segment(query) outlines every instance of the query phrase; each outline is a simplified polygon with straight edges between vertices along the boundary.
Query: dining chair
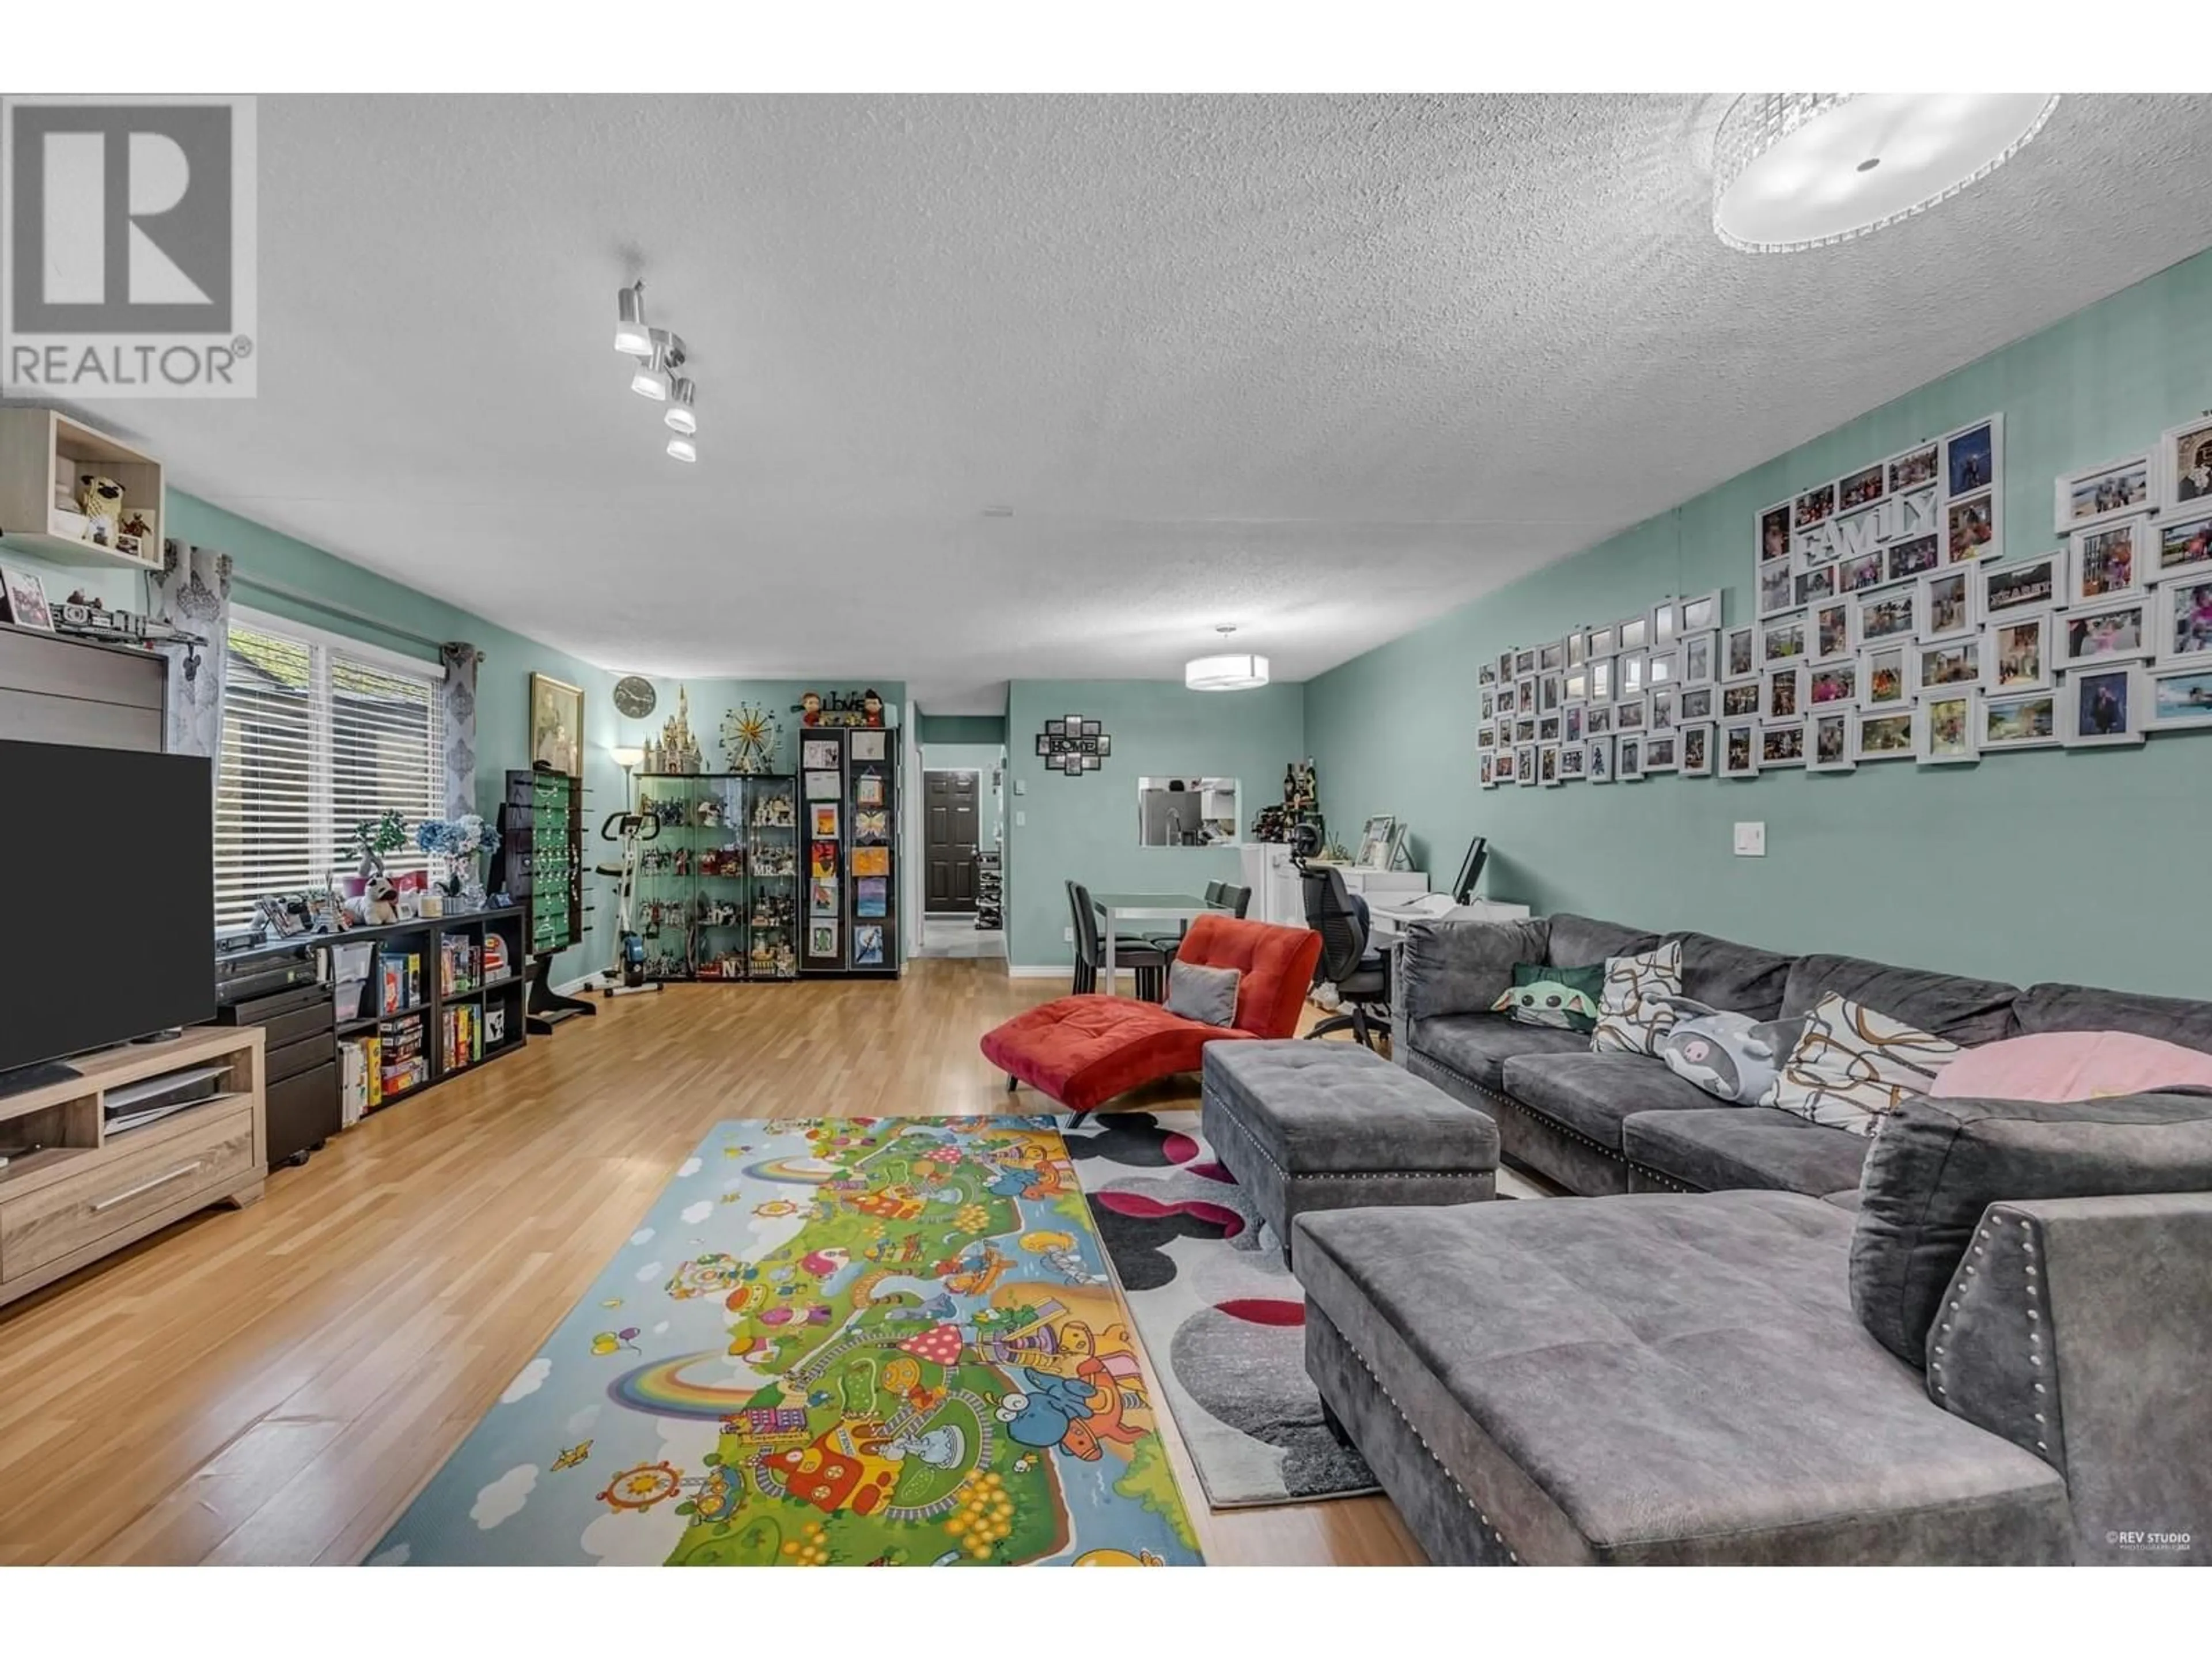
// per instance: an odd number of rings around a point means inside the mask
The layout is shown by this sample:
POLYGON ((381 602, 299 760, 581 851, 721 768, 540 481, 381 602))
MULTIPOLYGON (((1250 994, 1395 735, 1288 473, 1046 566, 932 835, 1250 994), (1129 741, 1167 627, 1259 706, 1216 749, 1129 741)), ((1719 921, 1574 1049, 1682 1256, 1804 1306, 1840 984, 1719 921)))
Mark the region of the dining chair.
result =
MULTIPOLYGON (((1138 997, 1158 1003, 1164 999, 1166 965, 1173 953, 1149 939, 1118 933, 1115 940, 1116 969, 1127 969, 1134 973, 1138 997)), ((1097 910, 1089 889, 1071 880, 1068 884, 1075 911, 1079 990, 1095 992, 1104 958, 1097 910)))

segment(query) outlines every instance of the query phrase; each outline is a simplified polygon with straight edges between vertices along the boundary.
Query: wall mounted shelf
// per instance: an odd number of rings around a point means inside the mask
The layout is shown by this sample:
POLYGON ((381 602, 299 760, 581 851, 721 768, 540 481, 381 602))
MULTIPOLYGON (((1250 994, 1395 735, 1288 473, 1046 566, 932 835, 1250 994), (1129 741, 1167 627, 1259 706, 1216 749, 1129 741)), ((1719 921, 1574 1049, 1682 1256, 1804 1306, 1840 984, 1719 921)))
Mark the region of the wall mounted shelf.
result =
POLYGON ((0 545, 57 563, 149 571, 161 568, 161 534, 166 518, 164 473, 161 462, 106 434, 50 409, 0 409, 0 545), (137 550, 94 544, 80 534, 85 521, 74 507, 77 476, 94 471, 113 479, 123 489, 125 507, 149 514, 155 532, 137 550))

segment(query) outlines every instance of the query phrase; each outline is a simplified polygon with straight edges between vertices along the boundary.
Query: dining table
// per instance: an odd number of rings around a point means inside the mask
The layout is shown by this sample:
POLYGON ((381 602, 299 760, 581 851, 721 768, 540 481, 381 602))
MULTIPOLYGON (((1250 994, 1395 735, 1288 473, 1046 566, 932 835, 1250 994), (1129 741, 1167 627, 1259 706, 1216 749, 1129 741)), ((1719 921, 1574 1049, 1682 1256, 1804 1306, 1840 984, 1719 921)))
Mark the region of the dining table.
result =
POLYGON ((1115 936, 1125 922, 1184 922, 1218 908, 1199 895, 1174 892, 1093 892, 1091 902, 1102 916, 1101 945, 1103 955, 1101 990, 1107 994, 1117 994, 1115 957, 1115 936))

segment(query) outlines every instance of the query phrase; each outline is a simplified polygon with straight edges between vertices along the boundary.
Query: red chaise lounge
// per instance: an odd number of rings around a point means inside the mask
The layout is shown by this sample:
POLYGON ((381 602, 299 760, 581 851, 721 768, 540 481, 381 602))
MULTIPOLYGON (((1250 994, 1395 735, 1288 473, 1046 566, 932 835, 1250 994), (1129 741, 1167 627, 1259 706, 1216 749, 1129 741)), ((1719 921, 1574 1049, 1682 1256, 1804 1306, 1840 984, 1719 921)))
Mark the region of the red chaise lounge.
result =
POLYGON ((1285 927, 1210 914, 1194 919, 1176 959, 1240 970, 1235 1025, 1224 1028, 1188 1019, 1150 1001, 1098 994, 1069 995, 1028 1011, 990 1030, 980 1042, 985 1057, 1008 1073, 1010 1091, 1025 1081, 1079 1115, 1130 1089, 1170 1074, 1200 1069, 1202 1049, 1208 1042, 1291 1037, 1322 949, 1321 935, 1309 929, 1285 927))

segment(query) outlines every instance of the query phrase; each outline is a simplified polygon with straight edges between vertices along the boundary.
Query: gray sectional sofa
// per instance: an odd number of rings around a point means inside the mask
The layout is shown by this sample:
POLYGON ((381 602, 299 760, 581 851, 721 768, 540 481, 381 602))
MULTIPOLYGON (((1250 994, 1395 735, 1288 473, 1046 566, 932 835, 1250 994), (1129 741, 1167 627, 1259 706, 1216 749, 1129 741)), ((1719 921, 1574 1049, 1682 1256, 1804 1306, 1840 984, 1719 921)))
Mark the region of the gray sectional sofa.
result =
POLYGON ((2128 1030, 2212 1051, 2212 1005, 2053 984, 2032 988, 1828 954, 1794 957, 1689 932, 1664 934, 1565 915, 1510 923, 1419 922, 1407 930, 1395 961, 1393 1058, 1497 1121, 1504 1159, 1579 1194, 1763 1188, 1823 1197, 1844 1206, 1855 1204, 1867 1138, 1771 1108, 1727 1106, 1650 1056, 1592 1053, 1583 1035, 1522 1025, 1487 1011, 1510 983, 1515 962, 1581 967, 1679 939, 1686 997, 1759 1020, 1800 1016, 1831 991, 1965 1047, 2039 1030, 2128 1030))
MULTIPOLYGON (((1908 1097, 1871 1140, 1757 1107, 1721 1106, 1647 1058, 1589 1054, 1584 1037, 1513 1025, 1486 1012, 1519 960, 1577 966, 1650 945, 1653 935, 1569 916, 1521 924, 1420 924, 1401 951, 1395 1057, 1496 1121, 1508 1157, 1593 1198, 1305 1212, 1294 1220, 1294 1263, 1308 1294, 1307 1364, 1332 1420, 1357 1445, 1431 1559, 1451 1563, 2212 1564, 2212 1092, 2177 1091, 2059 1105, 1908 1097)), ((2212 1005, 2046 985, 2030 991, 1835 957, 1788 957, 1691 934, 1683 939, 1686 994, 1765 1017, 1834 990, 1966 1044, 2039 1030, 2126 1030, 2212 1053, 2212 1005)))

